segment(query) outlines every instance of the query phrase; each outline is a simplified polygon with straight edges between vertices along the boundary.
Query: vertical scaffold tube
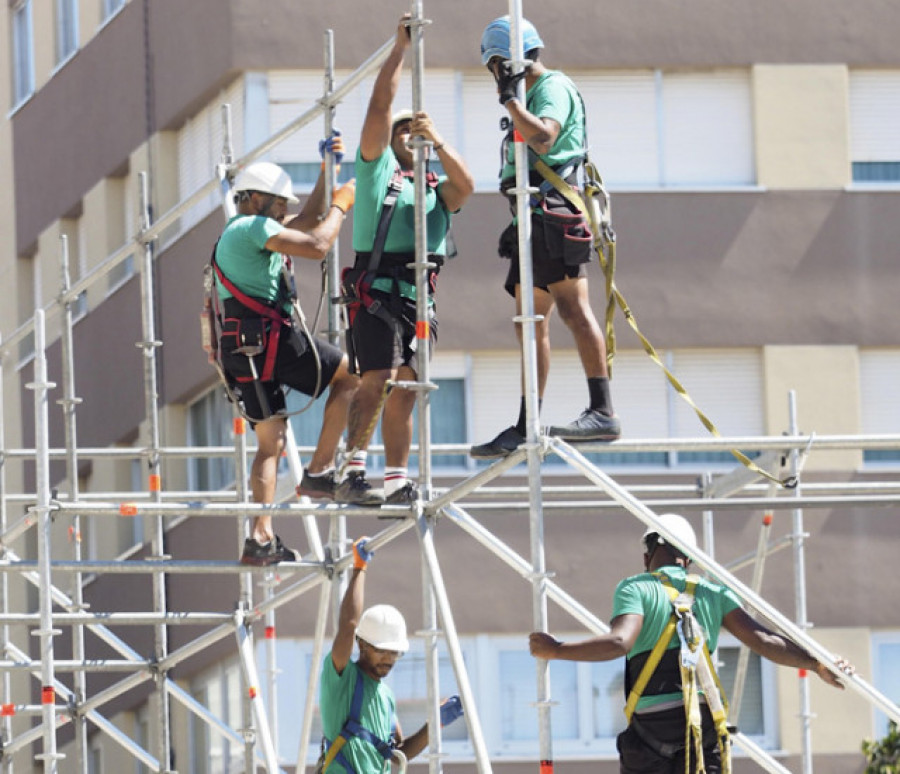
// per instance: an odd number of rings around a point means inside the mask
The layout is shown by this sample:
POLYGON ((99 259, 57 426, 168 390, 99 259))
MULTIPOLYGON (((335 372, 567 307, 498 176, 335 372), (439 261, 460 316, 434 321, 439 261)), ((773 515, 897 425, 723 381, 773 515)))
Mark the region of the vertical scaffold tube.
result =
POLYGON ((48 391, 52 385, 47 380, 47 372, 44 310, 36 309, 34 319, 35 350, 34 367, 34 381, 27 386, 34 391, 35 430, 36 498, 39 592, 40 631, 34 633, 40 638, 41 669, 41 704, 43 751, 37 758, 43 761, 44 774, 56 774, 58 758, 63 757, 57 754, 55 720, 54 636, 59 633, 52 626, 51 528, 48 398, 48 391))
MULTIPOLYGON (((533 625, 536 630, 546 631, 548 627, 543 512, 541 485, 541 455, 538 443, 540 435, 536 340, 532 266, 531 255, 531 219, 527 146, 519 133, 515 131, 514 142, 516 177, 516 210, 518 229, 521 310, 517 321, 522 331, 522 355, 526 417, 527 462, 529 486, 531 555, 533 570, 533 625)), ((538 659, 536 665, 539 753, 541 774, 552 774, 553 769, 550 700, 549 662, 538 659)), ((525 67, 522 27, 523 12, 521 0, 509 0, 510 46, 513 73, 520 73, 525 67)), ((517 84, 517 98, 524 106, 525 78, 517 84)))
MULTIPOLYGON (((61 235, 61 291, 60 298, 63 308, 63 323, 61 340, 63 397, 60 402, 63 406, 66 452, 66 468, 69 485, 69 497, 72 502, 78 501, 79 495, 76 419, 76 407, 81 401, 75 395, 72 301, 68 297, 70 282, 68 241, 66 235, 61 235)), ((75 741, 80 771, 84 774, 88 771, 87 717, 79 713, 75 719, 75 741)), ((74 562, 82 561, 81 519, 79 514, 74 512, 70 528, 71 549, 74 562)), ((85 659, 84 628, 79 625, 72 628, 72 643, 73 657, 77 662, 85 659)), ((84 610, 82 572, 76 572, 72 579, 72 598, 76 609, 79 613, 84 610)), ((82 671, 76 671, 73 676, 73 686, 76 705, 84 701, 86 697, 86 674, 82 671)))
MULTIPOLYGON (((157 503, 161 502, 159 413, 156 350, 161 344, 155 337, 153 262, 154 253, 153 240, 138 237, 142 248, 141 292, 143 339, 140 345, 143 351, 145 403, 149 440, 148 475, 152 501, 157 503)), ((168 693, 166 689, 166 673, 155 674, 157 699, 157 756, 162 771, 169 772, 171 763, 171 737, 168 693)), ((150 231, 152 223, 151 206, 149 195, 148 173, 142 172, 140 176, 140 192, 142 235, 150 231)), ((161 614, 167 610, 166 586, 167 576, 163 573, 153 573, 153 589, 154 611, 161 614)), ((165 524, 162 515, 154 518, 152 555, 161 558, 165 556, 165 524)), ((167 628, 163 623, 155 626, 155 660, 162 664, 168 655, 167 628)))
MULTIPOLYGON (((339 238, 334 242, 325 259, 326 285, 326 300, 328 312, 328 341, 336 346, 340 346, 340 306, 329 301, 341 295, 340 284, 339 238)), ((335 87, 334 62, 334 45, 333 30, 327 29, 324 35, 324 97, 331 98, 335 87)), ((331 202, 336 178, 336 169, 333 154, 325 154, 325 202, 331 202)), ((334 122, 335 108, 330 103, 324 110, 324 136, 329 138, 335 128, 334 122)))
MULTIPOLYGON (((4 452, 6 444, 4 412, 0 411, 0 534, 5 534, 8 527, 7 485, 6 476, 6 461, 4 452)), ((9 584, 7 572, 0 579, 0 610, 5 614, 9 614, 9 584)), ((5 750, 12 738, 12 723, 10 715, 3 715, 2 720, 2 729, 0 729, 0 742, 5 750)), ((6 654, 9 642, 10 628, 5 622, 0 628, 0 652, 6 654)), ((11 697, 11 675, 9 671, 4 671, 0 683, 0 688, 3 692, 3 696, 11 697)), ((0 406, 5 406, 3 391, 4 375, 3 362, 5 358, 5 352, 0 347, 0 406)), ((13 770, 10 756, 3 755, 1 772, 8 774, 13 770)), ((6 550, 4 546, 0 558, 6 558, 6 550)))
MULTIPOLYGON (((793 530, 793 547, 795 591, 795 620, 798 627, 805 632, 808 628, 805 571, 805 535, 802 508, 796 508, 792 510, 793 530)), ((803 774, 813 774, 810 691, 808 673, 802 669, 799 673, 800 728, 801 736, 802 768, 803 774)), ((798 434, 796 391, 792 390, 789 393, 789 433, 798 434)), ((796 477, 800 475, 800 450, 792 449, 789 456, 790 475, 796 477)), ((792 497, 800 497, 802 487, 799 483, 792 491, 792 497)))
MULTIPOLYGON (((431 496, 431 461, 430 392, 424 388, 430 381, 430 321, 428 271, 432 267, 428 255, 426 184, 426 155, 430 143, 419 136, 412 138, 414 189, 416 315, 417 381, 424 387, 417 392, 418 426, 418 464, 420 497, 428 500, 431 496)), ((438 632, 432 573, 427 561, 422 562, 423 624, 422 628, 426 675, 427 716, 429 727, 429 774, 439 774, 442 770, 442 745, 439 708, 440 689, 439 685, 438 632)), ((424 109, 424 20, 422 0, 411 0, 410 25, 412 60, 412 108, 415 113, 424 109)), ((421 516, 420 524, 430 537, 433 529, 433 520, 421 516)))

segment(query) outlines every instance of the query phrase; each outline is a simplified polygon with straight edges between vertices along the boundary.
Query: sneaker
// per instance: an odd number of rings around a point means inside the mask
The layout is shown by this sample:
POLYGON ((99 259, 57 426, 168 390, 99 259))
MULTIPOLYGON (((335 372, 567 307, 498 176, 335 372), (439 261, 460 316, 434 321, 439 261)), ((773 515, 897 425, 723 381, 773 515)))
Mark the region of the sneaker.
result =
POLYGON ((261 544, 253 538, 246 538, 242 555, 240 559, 241 564, 255 566, 266 566, 285 561, 292 562, 299 562, 301 557, 298 552, 285 546, 277 534, 274 539, 265 544, 261 544))
POLYGON ((334 500, 336 485, 334 471, 330 471, 326 474, 319 476, 313 476, 309 474, 307 469, 304 469, 300 485, 296 487, 296 492, 298 496, 304 496, 314 499, 319 499, 334 500))
POLYGON ((409 506, 415 503, 418 498, 418 490, 416 484, 409 480, 400 488, 396 490, 390 495, 386 496, 384 502, 385 505, 396 505, 409 506))
POLYGON ((497 435, 494 439, 489 442, 471 447, 469 452, 470 456, 476 459, 492 459, 506 457, 520 446, 525 443, 526 439, 514 426, 510 426, 497 435))
POLYGON ((364 506, 380 506, 384 501, 383 495, 372 488, 367 480, 364 472, 350 472, 344 480, 338 484, 335 490, 335 500, 340 503, 364 506))
POLYGON ((608 441, 617 440, 621 435, 620 421, 616 415, 608 416, 595 409, 587 409, 575 420, 566 426, 552 426, 548 428, 548 435, 571 441, 587 441, 591 440, 608 441))

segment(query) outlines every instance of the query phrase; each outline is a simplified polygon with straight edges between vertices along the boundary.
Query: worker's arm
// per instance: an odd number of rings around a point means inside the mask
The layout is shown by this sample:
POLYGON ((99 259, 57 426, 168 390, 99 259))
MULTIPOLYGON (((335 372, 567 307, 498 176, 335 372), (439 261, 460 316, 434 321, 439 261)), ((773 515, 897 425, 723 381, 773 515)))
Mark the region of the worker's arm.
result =
POLYGON ((561 128, 558 122, 549 118, 542 118, 533 114, 516 98, 512 98, 504 104, 513 121, 515 127, 526 143, 539 155, 543 155, 549 152, 555 143, 561 128))
POLYGON ((338 169, 345 152, 342 136, 335 130, 330 137, 320 141, 319 147, 323 162, 321 170, 314 187, 306 201, 301 212, 284 223, 287 228, 308 232, 312 231, 322 219, 327 209, 327 204, 325 196, 325 183, 326 171, 325 158, 326 154, 331 154, 338 169))
MULTIPOLYGON (((399 742, 398 747, 409 761, 421 752, 429 742, 428 725, 424 724, 419 730, 407 739, 403 739, 398 722, 396 733, 399 742)), ((440 709, 440 723, 442 727, 449 725, 464 714, 461 702, 458 696, 453 696, 442 702, 440 709)))
MULTIPOLYGON (((781 665, 795 667, 813 671, 824 681, 830 685, 843 689, 844 687, 830 669, 812 655, 789 639, 773 631, 754 619, 743 608, 736 608, 727 614, 723 620, 724 627, 742 643, 759 655, 781 665)), ((847 674, 853 674, 854 668, 842 658, 836 658, 835 665, 847 674)))
POLYGON ((299 231, 294 224, 295 218, 288 222, 289 227, 268 239, 264 246, 269 250, 288 255, 322 261, 337 238, 345 214, 353 205, 355 197, 355 179, 343 185, 335 192, 332 203, 321 221, 315 218, 315 225, 308 231, 299 231))
POLYGON ((360 139, 360 153, 364 161, 372 161, 380 157, 391 142, 391 110, 400 82, 405 52, 410 44, 409 20, 412 16, 408 13, 403 15, 398 25, 394 44, 388 56, 377 75, 369 103, 360 139))
POLYGON ((610 633, 576 642, 570 643, 561 642, 545 632, 534 632, 529 637, 529 646, 531 654, 536 657, 549 660, 594 661, 608 661, 624 656, 632 649, 642 627, 643 616, 639 614, 624 614, 612 619, 610 633))
POLYGON ((432 142, 432 153, 440 160, 447 178, 441 185, 440 194, 446 208, 452 213, 459 210, 474 190, 474 179, 458 152, 451 146, 447 144, 438 132, 429 115, 424 111, 419 111, 414 116, 410 125, 410 135, 423 137, 432 142))
POLYGON ((365 549, 367 538, 361 538, 353 545, 354 559, 354 566, 340 607, 338 627, 332 646, 331 656, 336 673, 341 674, 352 656, 356 632, 363 609, 366 567, 373 554, 365 549))

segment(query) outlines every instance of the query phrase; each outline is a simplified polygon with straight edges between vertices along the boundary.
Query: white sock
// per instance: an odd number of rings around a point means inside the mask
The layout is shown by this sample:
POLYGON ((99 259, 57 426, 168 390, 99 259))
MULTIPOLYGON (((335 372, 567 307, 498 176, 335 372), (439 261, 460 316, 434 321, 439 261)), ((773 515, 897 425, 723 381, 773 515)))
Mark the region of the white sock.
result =
POLYGON ((343 481, 348 477, 350 473, 361 473, 365 475, 367 458, 367 451, 363 450, 354 453, 352 457, 346 465, 341 481, 343 481))
POLYGON ((407 483, 407 467, 386 467, 384 474, 384 492, 386 497, 390 496, 391 494, 400 489, 407 483))

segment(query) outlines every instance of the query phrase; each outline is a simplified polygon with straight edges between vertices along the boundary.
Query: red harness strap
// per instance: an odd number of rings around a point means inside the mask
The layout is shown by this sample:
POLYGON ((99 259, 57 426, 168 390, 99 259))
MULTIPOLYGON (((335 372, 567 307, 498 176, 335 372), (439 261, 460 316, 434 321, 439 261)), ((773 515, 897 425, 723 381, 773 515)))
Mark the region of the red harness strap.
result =
MULTIPOLYGON (((271 321, 272 327, 266 345, 264 365, 259 381, 270 381, 273 375, 281 330, 283 326, 290 326, 291 322, 289 317, 285 317, 274 309, 251 297, 244 293, 226 277, 218 265, 213 254, 211 263, 218 279, 229 292, 244 306, 271 321)), ((238 379, 238 381, 249 381, 253 379, 238 379)))

